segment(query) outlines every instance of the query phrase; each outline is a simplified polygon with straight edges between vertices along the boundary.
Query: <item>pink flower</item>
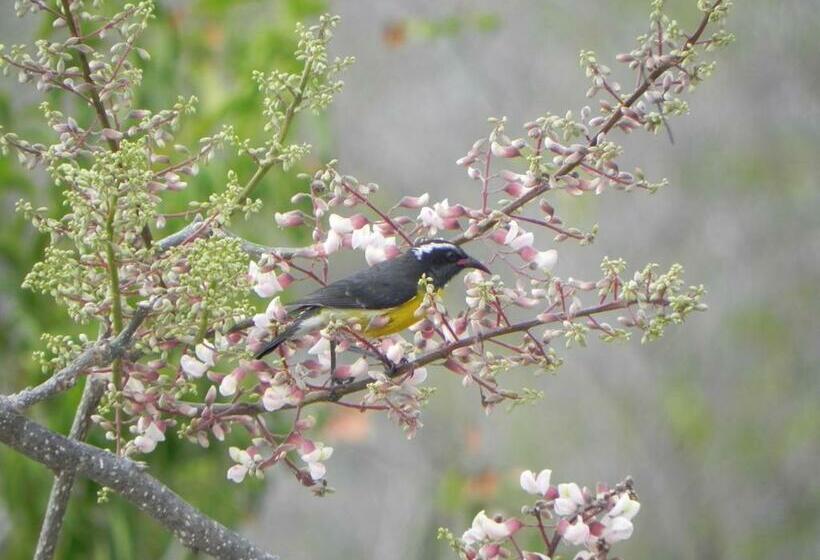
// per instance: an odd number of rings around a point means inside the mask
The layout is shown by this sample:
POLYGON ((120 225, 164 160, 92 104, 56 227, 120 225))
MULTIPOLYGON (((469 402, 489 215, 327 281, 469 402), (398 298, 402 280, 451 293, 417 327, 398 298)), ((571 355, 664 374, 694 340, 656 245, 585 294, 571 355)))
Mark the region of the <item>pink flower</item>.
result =
POLYGON ((283 213, 274 213, 274 219, 279 227, 293 227, 302 225, 305 222, 301 211, 294 210, 283 213))
POLYGON ((544 497, 549 489, 552 471, 548 469, 541 470, 537 476, 530 470, 523 471, 520 476, 520 484, 523 490, 527 493, 544 497))
POLYGON ((429 199, 429 193, 425 193, 418 197, 404 196, 397 205, 401 207, 412 209, 416 209, 426 205, 429 199))

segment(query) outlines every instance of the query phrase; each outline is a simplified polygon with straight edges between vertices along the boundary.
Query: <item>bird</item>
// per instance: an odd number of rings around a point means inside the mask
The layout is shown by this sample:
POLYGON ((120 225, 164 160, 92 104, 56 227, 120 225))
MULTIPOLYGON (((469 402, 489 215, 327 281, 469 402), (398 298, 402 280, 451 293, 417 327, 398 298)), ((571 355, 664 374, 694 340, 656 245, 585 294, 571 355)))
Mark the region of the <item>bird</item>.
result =
POLYGON ((425 294, 420 285, 421 277, 426 276, 437 291, 442 290, 449 281, 465 269, 474 268, 490 274, 490 270, 478 260, 470 256, 458 245, 442 239, 431 239, 418 242, 405 252, 390 260, 383 261, 319 289, 289 305, 290 324, 254 355, 257 360, 274 351, 284 342, 322 329, 333 320, 341 320, 359 325, 365 338, 375 339, 399 332, 419 322, 416 312, 424 300, 425 294))

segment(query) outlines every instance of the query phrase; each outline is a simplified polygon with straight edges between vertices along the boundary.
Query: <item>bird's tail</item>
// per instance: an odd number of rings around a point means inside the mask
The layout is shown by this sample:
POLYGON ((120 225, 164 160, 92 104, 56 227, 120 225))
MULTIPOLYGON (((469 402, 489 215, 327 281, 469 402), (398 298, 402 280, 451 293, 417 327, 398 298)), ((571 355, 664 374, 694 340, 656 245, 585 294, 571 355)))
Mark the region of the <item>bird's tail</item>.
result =
POLYGON ((255 354, 255 359, 260 359, 274 351, 282 344, 293 337, 302 325, 304 320, 315 314, 315 308, 311 308, 304 310, 294 319, 292 323, 270 341, 259 351, 255 354))

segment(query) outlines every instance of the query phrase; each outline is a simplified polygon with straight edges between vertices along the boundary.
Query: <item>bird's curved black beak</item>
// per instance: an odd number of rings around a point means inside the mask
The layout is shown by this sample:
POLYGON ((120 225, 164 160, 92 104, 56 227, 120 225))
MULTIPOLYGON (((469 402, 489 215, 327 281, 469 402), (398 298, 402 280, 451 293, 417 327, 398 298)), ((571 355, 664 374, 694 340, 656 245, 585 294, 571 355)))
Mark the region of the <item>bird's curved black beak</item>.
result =
POLYGON ((471 257, 461 259, 456 262, 462 268, 474 268, 482 271, 488 274, 491 274, 490 270, 482 263, 476 259, 471 257))

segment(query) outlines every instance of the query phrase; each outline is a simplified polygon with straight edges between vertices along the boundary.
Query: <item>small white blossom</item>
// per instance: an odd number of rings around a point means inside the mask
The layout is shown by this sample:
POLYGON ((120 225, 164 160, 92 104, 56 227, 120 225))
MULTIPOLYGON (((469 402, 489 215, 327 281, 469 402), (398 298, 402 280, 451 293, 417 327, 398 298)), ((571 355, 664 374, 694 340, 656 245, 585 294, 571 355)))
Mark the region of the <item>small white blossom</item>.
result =
POLYGON ((302 454, 301 458, 307 465, 312 478, 315 481, 322 479, 326 473, 326 468, 323 462, 329 459, 333 453, 333 448, 325 445, 320 442, 314 442, 312 450, 302 454))
POLYGON ((287 405, 295 405, 299 403, 300 397, 298 393, 294 392, 290 386, 286 385, 272 385, 265 390, 262 399, 262 404, 267 411, 275 411, 287 405))
POLYGON ((624 516, 619 516, 615 517, 608 517, 604 518, 603 523, 605 527, 602 535, 605 540, 610 543, 613 543, 629 539, 632 535, 634 528, 632 522, 624 516))
POLYGON ((552 471, 549 469, 545 469, 540 471, 537 476, 530 470, 523 471, 520 476, 520 484, 523 490, 528 493, 534 495, 545 496, 550 486, 550 482, 552 471))
POLYGON ((580 506, 584 505, 584 500, 583 495, 579 487, 576 483, 564 483, 558 485, 558 490, 559 496, 554 503, 554 508, 557 515, 562 516, 566 516, 574 514, 580 506))
POLYGON ((182 356, 181 361, 181 365, 183 372, 192 377, 198 378, 203 376, 208 369, 208 365, 187 354, 182 356))
POLYGON ((574 524, 569 524, 564 532, 563 537, 566 541, 574 545, 582 545, 590 538, 590 531, 589 526, 584 523, 584 522, 579 515, 574 524))

